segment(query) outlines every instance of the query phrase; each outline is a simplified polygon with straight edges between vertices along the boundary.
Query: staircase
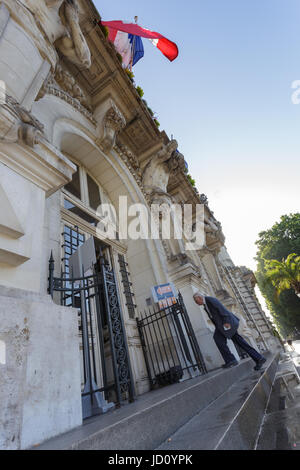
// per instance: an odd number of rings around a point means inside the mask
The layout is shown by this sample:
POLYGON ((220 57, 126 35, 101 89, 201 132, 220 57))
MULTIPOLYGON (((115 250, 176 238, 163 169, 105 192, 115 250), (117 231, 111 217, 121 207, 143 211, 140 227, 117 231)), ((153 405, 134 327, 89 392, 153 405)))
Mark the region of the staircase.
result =
POLYGON ((300 385, 299 368, 295 364, 299 365, 299 355, 293 356, 293 354, 281 354, 268 406, 263 421, 262 426, 257 445, 257 450, 300 450, 300 385))
POLYGON ((248 358, 241 361, 238 366, 228 369, 219 369, 202 376, 152 391, 141 396, 133 403, 125 405, 104 415, 91 418, 80 427, 61 436, 49 440, 34 447, 37 450, 165 450, 182 449, 186 450, 207 449, 255 449, 257 444, 276 373, 279 355, 269 354, 264 369, 260 371, 253 371, 254 362, 248 358))

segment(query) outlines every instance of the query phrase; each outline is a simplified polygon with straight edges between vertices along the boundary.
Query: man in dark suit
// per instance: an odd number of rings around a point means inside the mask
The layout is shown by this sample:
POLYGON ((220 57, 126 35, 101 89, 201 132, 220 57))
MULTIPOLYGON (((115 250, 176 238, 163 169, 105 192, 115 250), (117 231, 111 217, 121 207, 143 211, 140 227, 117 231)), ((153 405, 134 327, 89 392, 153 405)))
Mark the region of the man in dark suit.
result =
POLYGON ((233 313, 226 309, 220 301, 213 297, 205 296, 199 292, 196 292, 193 297, 195 302, 199 305, 203 306, 209 317, 216 327, 213 338, 225 362, 225 364, 221 367, 228 368, 237 365, 238 363, 234 356, 230 351, 227 344, 227 339, 231 339, 233 343, 237 345, 242 349, 256 362, 254 369, 259 371, 267 360, 256 350, 247 343, 242 336, 238 334, 239 319, 233 313))

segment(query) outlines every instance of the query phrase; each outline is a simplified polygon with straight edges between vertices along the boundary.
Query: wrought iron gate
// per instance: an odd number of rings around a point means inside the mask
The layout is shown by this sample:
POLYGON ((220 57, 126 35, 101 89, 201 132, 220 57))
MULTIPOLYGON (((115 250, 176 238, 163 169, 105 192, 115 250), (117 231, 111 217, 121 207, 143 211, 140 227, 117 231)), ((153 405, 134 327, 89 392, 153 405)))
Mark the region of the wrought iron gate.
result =
POLYGON ((156 385, 165 385, 177 382, 183 377, 192 377, 199 374, 205 374, 207 370, 192 326, 180 292, 175 304, 156 311, 154 310, 141 314, 140 319, 136 319, 139 332, 151 389, 156 385))
MULTIPOLYGON (((54 260, 51 252, 49 263, 49 282, 48 291, 52 298, 55 292, 60 292, 60 304, 77 308, 79 317, 79 328, 82 339, 82 344, 84 379, 84 386, 82 394, 83 417, 86 418, 98 413, 103 413, 113 406, 106 401, 111 391, 115 391, 115 403, 118 407, 125 396, 130 402, 134 400, 135 393, 125 330, 114 271, 106 262, 104 256, 100 256, 98 269, 94 269, 90 275, 74 278, 67 265, 65 271, 61 273, 61 277, 54 277, 54 260), (109 339, 112 363, 113 383, 108 384, 108 369, 105 354, 105 339, 103 333, 103 327, 106 323, 108 327, 109 339), (101 351, 99 355, 95 354, 97 350, 101 351)), ((81 239, 82 244, 85 239, 81 239)))

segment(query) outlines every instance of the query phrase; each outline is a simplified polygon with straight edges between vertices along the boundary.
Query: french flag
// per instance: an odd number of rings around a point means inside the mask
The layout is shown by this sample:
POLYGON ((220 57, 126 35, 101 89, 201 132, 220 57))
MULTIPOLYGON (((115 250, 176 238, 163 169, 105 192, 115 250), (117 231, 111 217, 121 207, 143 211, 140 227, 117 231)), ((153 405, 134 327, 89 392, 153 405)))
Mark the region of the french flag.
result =
POLYGON ((144 54, 144 50, 141 37, 148 38, 152 43, 155 46, 171 61, 175 60, 178 55, 178 48, 176 44, 163 36, 159 33, 151 31, 133 23, 127 23, 123 21, 101 21, 102 25, 107 27, 109 31, 108 39, 113 42, 117 50, 122 55, 124 67, 128 67, 132 63, 133 66, 144 54))

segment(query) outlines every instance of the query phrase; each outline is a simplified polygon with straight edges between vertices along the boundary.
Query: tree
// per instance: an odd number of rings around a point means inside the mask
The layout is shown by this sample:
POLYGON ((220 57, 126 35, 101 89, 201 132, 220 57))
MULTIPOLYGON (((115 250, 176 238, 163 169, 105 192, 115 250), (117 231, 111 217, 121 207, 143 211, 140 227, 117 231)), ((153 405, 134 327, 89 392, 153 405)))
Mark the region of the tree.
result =
POLYGON ((300 300, 295 294, 293 289, 283 290, 276 302, 276 288, 266 276, 268 260, 276 260, 280 262, 285 259, 292 253, 300 255, 300 213, 281 216, 280 222, 276 223, 269 230, 259 233, 259 238, 256 243, 258 249, 256 258, 257 262, 257 268, 256 277, 260 291, 265 299, 268 308, 274 319, 274 322, 281 334, 285 337, 293 331, 296 326, 300 330, 300 300))
POLYGON ((294 289, 296 295, 300 296, 300 256, 296 256, 298 255, 294 253, 289 255, 286 259, 282 259, 282 261, 274 260, 266 260, 265 264, 266 272, 266 279, 272 283, 276 290, 276 298, 278 299, 279 295, 285 290, 294 289))

